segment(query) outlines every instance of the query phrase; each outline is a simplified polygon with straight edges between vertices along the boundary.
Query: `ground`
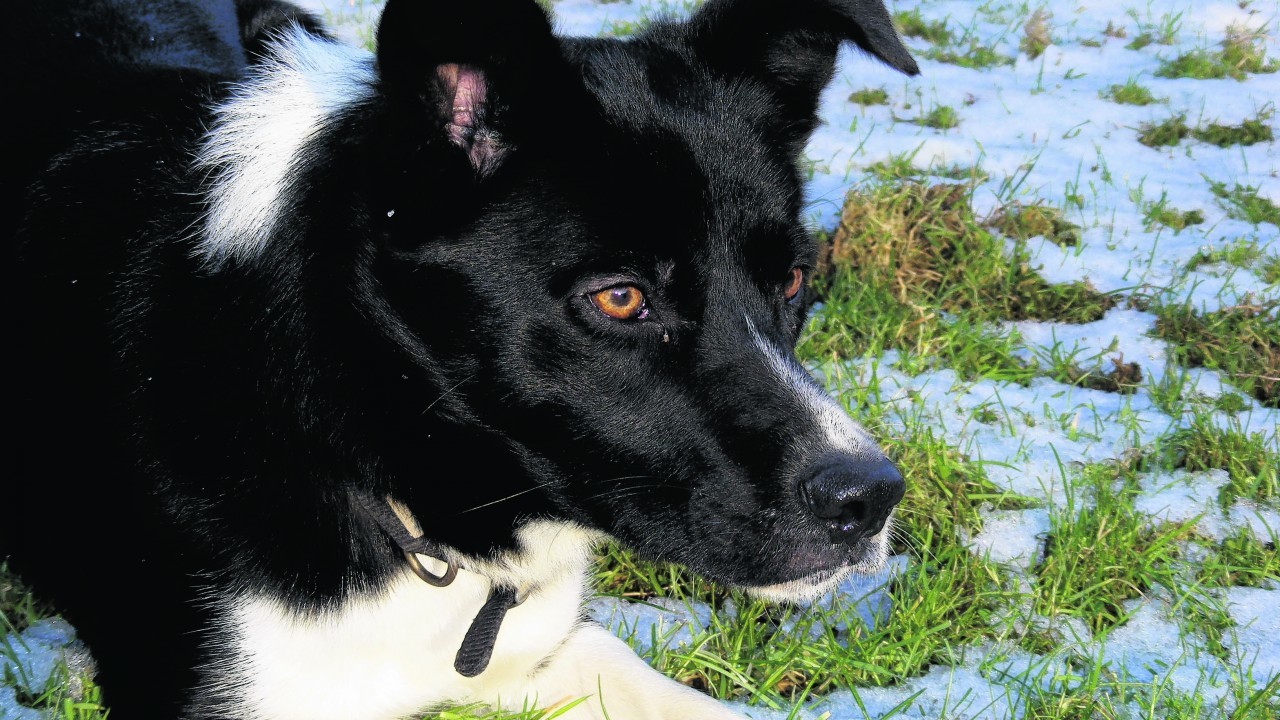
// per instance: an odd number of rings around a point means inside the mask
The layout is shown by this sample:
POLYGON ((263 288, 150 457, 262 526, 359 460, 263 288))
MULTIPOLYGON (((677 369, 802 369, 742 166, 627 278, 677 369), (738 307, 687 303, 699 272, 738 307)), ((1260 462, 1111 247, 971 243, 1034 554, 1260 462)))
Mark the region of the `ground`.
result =
MULTIPOLYGON (((814 288, 820 299, 800 347, 802 358, 854 415, 877 432, 908 478, 893 560, 879 576, 856 579, 808 608, 771 608, 610 547, 603 553, 592 611, 663 672, 715 694, 755 718, 1271 718, 1280 713, 1280 479, 1280 156, 1272 132, 1280 89, 1280 3, 1165 0, 1014 2, 891 2, 923 74, 909 80, 847 52, 822 104, 823 123, 805 151, 811 228, 830 244, 814 288)), ((0 570, 0 608, 9 631, 0 647, 0 717, 102 718, 92 683, 57 663, 74 634, 0 570)), ((631 35, 661 13, 686 14, 697 2, 549 0, 562 33, 631 35)), ((354 44, 369 44, 379 2, 308 0, 354 44)), ((478 708, 440 714, 440 718, 472 717, 478 708)))

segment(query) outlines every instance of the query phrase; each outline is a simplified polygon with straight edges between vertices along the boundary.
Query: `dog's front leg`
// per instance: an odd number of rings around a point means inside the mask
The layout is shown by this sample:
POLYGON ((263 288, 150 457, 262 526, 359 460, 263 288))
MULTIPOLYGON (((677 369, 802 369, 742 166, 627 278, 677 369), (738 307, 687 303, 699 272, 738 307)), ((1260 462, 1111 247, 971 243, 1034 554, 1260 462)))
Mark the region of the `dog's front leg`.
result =
POLYGON ((569 720, 745 720, 710 697, 665 677, 642 661, 625 643, 597 624, 587 624, 579 627, 534 679, 529 696, 536 696, 543 707, 565 704, 582 697, 587 699, 561 717, 569 720))

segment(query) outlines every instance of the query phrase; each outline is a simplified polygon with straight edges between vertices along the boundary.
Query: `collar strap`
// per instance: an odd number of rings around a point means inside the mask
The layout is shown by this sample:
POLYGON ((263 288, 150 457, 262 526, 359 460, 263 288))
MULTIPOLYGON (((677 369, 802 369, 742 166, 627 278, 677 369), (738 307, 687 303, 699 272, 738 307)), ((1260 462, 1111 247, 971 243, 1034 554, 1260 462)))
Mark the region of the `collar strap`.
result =
MULTIPOLYGON (((449 560, 444 546, 420 535, 415 535, 392 507, 389 499, 379 500, 363 493, 351 493, 355 502, 391 539, 400 549, 413 572, 426 583, 436 587, 445 587, 454 582, 460 565, 449 560), (436 575, 427 570, 416 556, 423 555, 441 560, 448 566, 442 575, 436 575)), ((455 670, 465 677, 476 677, 486 669, 491 659, 498 632, 508 610, 519 604, 516 589, 491 582, 491 588, 487 599, 468 628, 454 661, 455 670)))

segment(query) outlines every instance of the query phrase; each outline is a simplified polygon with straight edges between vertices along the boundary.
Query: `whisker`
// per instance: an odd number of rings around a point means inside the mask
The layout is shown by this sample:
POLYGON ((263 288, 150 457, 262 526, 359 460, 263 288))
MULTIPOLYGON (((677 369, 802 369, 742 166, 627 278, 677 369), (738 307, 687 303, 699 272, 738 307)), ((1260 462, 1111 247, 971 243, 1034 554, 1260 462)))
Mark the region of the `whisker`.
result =
POLYGON ((645 484, 615 488, 589 496, 585 499, 592 500, 608 498, 615 498, 626 497, 637 494, 641 491, 645 490, 661 488, 665 486, 664 484, 645 484))
POLYGON ((422 412, 423 416, 433 408, 433 407, 446 397, 455 391, 464 384, 476 377, 476 373, 474 373, 460 381, 451 387, 428 405, 422 412))
POLYGON ((534 491, 538 490, 551 484, 550 482, 544 482, 502 498, 473 507, 455 514, 460 515, 468 513, 492 506, 534 491))

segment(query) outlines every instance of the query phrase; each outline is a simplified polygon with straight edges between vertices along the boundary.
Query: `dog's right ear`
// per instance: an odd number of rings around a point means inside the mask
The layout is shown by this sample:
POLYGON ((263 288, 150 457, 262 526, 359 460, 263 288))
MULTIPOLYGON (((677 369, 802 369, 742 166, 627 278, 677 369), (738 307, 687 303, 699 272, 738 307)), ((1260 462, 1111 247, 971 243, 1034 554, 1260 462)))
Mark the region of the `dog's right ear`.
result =
POLYGON ((385 7, 377 32, 377 68, 384 95, 395 107, 400 131, 409 133, 418 147, 436 145, 469 164, 476 181, 495 173, 508 154, 518 149, 522 136, 534 131, 529 121, 547 110, 546 96, 564 75, 562 58, 546 12, 533 0, 390 0, 385 7))
POLYGON ((688 20, 688 41, 697 55, 714 69, 729 76, 750 76, 769 87, 779 102, 786 139, 798 150, 816 123, 819 94, 832 78, 839 45, 846 40, 893 68, 908 75, 918 75, 918 67, 898 35, 882 0, 709 0, 688 20))

